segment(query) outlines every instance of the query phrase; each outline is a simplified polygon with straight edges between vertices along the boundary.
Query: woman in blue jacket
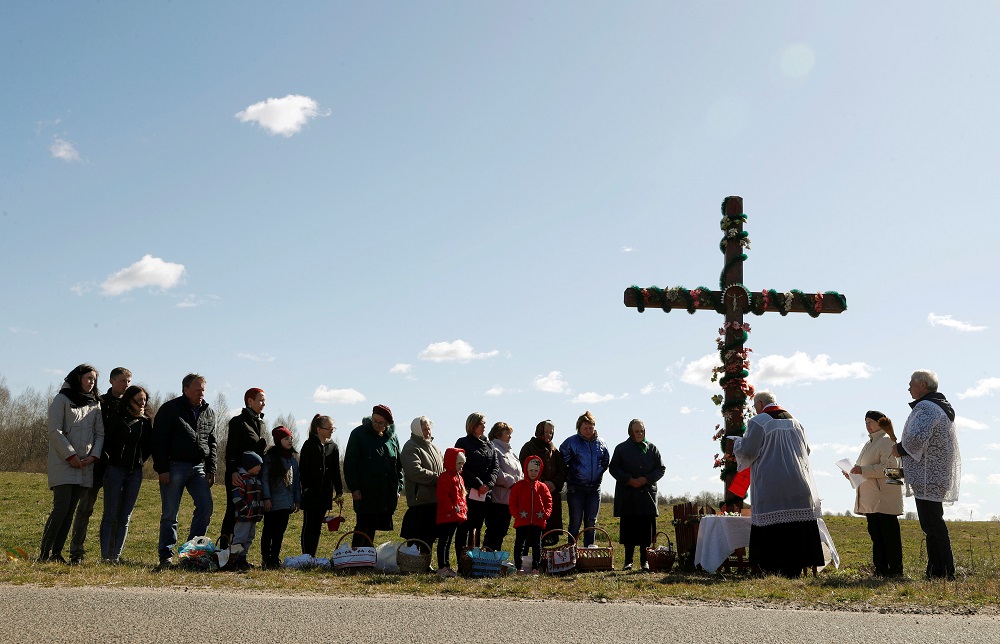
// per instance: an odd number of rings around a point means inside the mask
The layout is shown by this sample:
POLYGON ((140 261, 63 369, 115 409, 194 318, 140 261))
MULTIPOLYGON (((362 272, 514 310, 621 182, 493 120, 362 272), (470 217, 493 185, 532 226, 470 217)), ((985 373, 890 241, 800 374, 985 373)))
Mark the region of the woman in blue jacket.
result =
MULTIPOLYGON (((610 461, 610 453, 604 441, 597 435, 595 419, 591 412, 587 411, 576 421, 577 433, 564 441, 559 448, 567 468, 567 502, 569 510, 569 532, 576 537, 581 529, 581 523, 587 528, 595 526, 600 503, 600 487, 604 472, 608 469, 610 461)), ((584 536, 584 546, 591 545, 596 537, 594 531, 588 531, 584 536)))

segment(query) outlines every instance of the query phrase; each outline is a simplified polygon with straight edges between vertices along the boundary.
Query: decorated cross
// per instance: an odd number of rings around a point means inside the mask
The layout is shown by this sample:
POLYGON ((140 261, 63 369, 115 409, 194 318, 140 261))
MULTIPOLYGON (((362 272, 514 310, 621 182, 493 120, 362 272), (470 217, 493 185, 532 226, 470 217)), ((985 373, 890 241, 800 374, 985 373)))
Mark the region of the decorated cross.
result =
MULTIPOLYGON (((723 201, 721 227, 724 234, 719 246, 725 257, 717 292, 702 286, 690 291, 682 287, 663 289, 655 286, 644 288, 633 286, 624 291, 624 302, 627 307, 636 307, 641 314, 646 308, 660 308, 666 313, 677 307, 692 314, 697 310, 713 310, 726 316, 718 344, 723 367, 716 373, 724 394, 712 398, 721 403, 725 427, 714 436, 721 440, 723 452, 728 451, 725 436, 742 436, 746 429, 745 414, 748 397, 754 389, 747 383, 750 350, 745 345, 750 328, 743 320, 744 314, 762 315, 766 312, 777 312, 783 316, 791 312, 804 312, 815 318, 822 313, 841 313, 847 309, 846 297, 832 290, 822 293, 804 293, 798 290, 780 292, 773 290, 750 292, 743 283, 743 263, 748 257, 743 251, 750 248, 749 236, 743 229, 746 218, 741 197, 731 195, 723 201)), ((728 489, 735 472, 735 462, 729 453, 716 464, 721 465, 727 505, 742 506, 742 498, 735 497, 728 489)))

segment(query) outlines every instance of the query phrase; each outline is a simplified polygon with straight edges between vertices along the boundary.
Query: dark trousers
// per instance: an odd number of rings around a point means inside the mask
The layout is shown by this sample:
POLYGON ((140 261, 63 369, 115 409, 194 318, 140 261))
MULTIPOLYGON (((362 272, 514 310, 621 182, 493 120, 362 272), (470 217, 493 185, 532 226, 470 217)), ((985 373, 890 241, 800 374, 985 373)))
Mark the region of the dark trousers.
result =
POLYGON ((73 520, 73 516, 80 499, 89 488, 73 484, 65 484, 52 487, 53 499, 53 508, 46 522, 43 533, 39 559, 45 560, 52 556, 61 556, 73 520))
POLYGON ((369 546, 367 547, 376 547, 375 538, 377 530, 391 530, 392 526, 391 515, 384 513, 357 513, 355 531, 364 534, 353 534, 351 547, 355 548, 369 546))
POLYGON ((326 515, 326 510, 311 510, 303 509, 303 521, 300 540, 303 554, 309 554, 315 558, 319 543, 321 530, 323 526, 323 520, 326 515))
POLYGON ((224 476, 224 485, 226 492, 226 509, 220 530, 220 537, 217 545, 221 548, 225 548, 231 545, 233 535, 236 521, 236 514, 235 507, 233 503, 233 495, 232 476, 233 472, 227 471, 224 476))
POLYGON ((926 538, 928 561, 926 571, 927 578, 954 578, 955 568, 948 529, 943 517, 943 503, 916 499, 916 505, 920 526, 926 538))
POLYGON ((453 522, 451 523, 437 524, 437 539, 438 541, 437 550, 438 569, 450 567, 450 552, 452 541, 457 529, 461 524, 453 522))
POLYGON ((269 566, 277 566, 281 564, 280 552, 291 511, 291 508, 281 510, 273 510, 264 514, 260 548, 262 563, 269 566))
POLYGON ((76 508, 75 517, 73 521, 70 543, 70 553, 71 557, 82 559, 85 553, 85 544, 89 523, 98 497, 102 489, 107 465, 107 461, 100 459, 94 465, 94 475, 92 487, 84 489, 76 508))
POLYGON ((515 528, 514 560, 515 568, 519 571, 522 566, 523 556, 527 553, 530 547, 532 561, 532 570, 538 570, 541 558, 540 554, 541 542, 542 528, 534 525, 529 525, 515 528))
POLYGON ((436 517, 437 513, 437 502, 429 504, 415 505, 408 508, 403 518, 399 535, 404 539, 418 539, 424 542, 433 551, 433 546, 437 533, 436 517))
POLYGON ((502 550, 503 542, 509 531, 512 518, 508 504, 492 503, 487 504, 485 519, 485 535, 483 541, 483 546, 494 551, 498 551, 502 550))
POLYGON ((468 509, 466 521, 460 524, 456 530, 455 541, 455 547, 457 556, 461 556, 463 552, 473 548, 479 544, 479 540, 484 522, 487 508, 487 502, 479 501, 467 500, 468 509))
POLYGON ((872 560, 876 575, 883 576, 899 575, 903 574, 902 559, 902 550, 899 521, 895 515, 876 513, 866 514, 868 532, 872 540, 873 552, 872 560))

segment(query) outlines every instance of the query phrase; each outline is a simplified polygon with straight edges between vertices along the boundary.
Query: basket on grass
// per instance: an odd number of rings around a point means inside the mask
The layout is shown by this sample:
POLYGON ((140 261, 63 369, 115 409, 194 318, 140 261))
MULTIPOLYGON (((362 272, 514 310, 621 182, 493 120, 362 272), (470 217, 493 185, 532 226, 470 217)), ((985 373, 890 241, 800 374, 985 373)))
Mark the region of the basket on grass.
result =
POLYGON ((401 573, 427 573, 431 562, 431 549, 429 545, 420 539, 408 539, 397 545, 396 554, 396 563, 401 573), (413 543, 420 550, 419 554, 415 554, 404 552, 401 549, 405 544, 413 543), (421 548, 426 549, 426 553, 422 552, 421 548))
POLYGON ((576 569, 581 572, 588 572, 609 571, 613 570, 613 545, 609 534, 604 529, 595 526, 583 529, 577 536, 577 542, 582 542, 584 533, 589 530, 600 531, 607 538, 608 546, 588 547, 578 547, 576 569))
POLYGON ((510 553, 506 551, 494 551, 477 547, 465 552, 459 563, 460 573, 466 576, 477 578, 490 578, 505 575, 505 564, 510 557, 510 553))
POLYGON ((578 557, 576 540, 569 531, 558 529, 548 531, 542 535, 542 542, 547 536, 557 533, 563 533, 568 537, 568 542, 562 545, 546 546, 541 548, 542 569, 550 574, 568 573, 576 567, 578 557))
POLYGON ((676 559, 676 554, 673 543, 665 532, 657 532, 654 537, 654 541, 651 546, 646 549, 646 556, 650 571, 669 572, 673 566, 676 559), (658 546, 656 538, 661 535, 666 538, 666 545, 662 545, 658 546))
POLYGON ((369 536, 363 532, 353 531, 344 534, 338 541, 331 559, 331 564, 335 570, 341 570, 355 568, 375 568, 377 552, 369 536), (355 534, 362 535, 372 546, 352 547, 348 545, 341 545, 345 538, 355 534))

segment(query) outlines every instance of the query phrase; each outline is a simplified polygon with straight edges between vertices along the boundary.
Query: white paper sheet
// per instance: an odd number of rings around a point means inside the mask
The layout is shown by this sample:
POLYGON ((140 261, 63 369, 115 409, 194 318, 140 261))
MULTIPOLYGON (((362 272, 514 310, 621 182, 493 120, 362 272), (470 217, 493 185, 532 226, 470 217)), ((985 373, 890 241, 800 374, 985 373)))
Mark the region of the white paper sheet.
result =
POLYGON ((836 464, 844 473, 848 474, 849 479, 853 489, 856 489, 860 484, 864 482, 864 477, 859 474, 851 474, 850 471, 853 467, 853 465, 849 459, 845 458, 836 462, 836 464))

